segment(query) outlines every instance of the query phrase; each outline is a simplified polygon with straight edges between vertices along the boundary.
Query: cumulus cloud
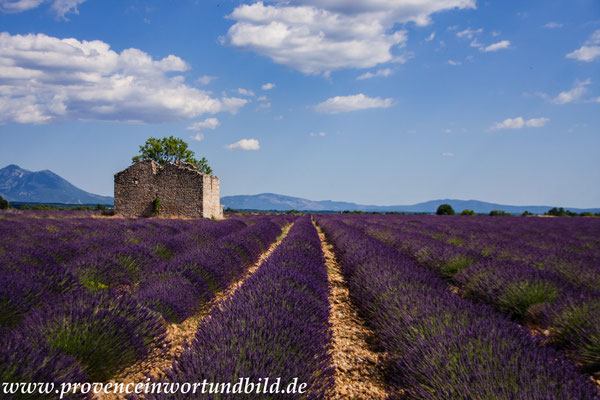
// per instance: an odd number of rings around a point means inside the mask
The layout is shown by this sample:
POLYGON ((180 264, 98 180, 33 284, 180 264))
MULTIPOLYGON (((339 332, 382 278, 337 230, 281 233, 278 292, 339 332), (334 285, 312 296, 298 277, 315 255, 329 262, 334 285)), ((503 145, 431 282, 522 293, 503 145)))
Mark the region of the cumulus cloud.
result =
POLYGON ((232 144, 227 145, 226 148, 230 150, 234 150, 238 149, 243 150, 260 150, 259 141, 255 139, 241 139, 241 140, 232 144))
POLYGON ((503 40, 503 41, 498 42, 481 49, 484 52, 493 52, 504 49, 508 49, 510 46, 511 42, 507 40, 503 40))
POLYGON ((435 34, 437 33, 433 32, 424 40, 427 41, 431 41, 435 38, 435 34))
POLYGON ((250 97, 255 96, 255 93, 251 90, 246 89, 242 88, 238 88, 237 91, 240 94, 244 96, 248 96, 250 97))
POLYGON ((68 13, 80 14, 77 8, 77 6, 87 0, 54 0, 54 1, 51 7, 56 14, 59 18, 66 19, 65 15, 68 13))
POLYGON ((579 100, 587 91, 587 86, 591 84, 591 80, 587 79, 586 81, 580 81, 576 82, 576 84, 574 88, 568 91, 564 91, 554 98, 551 102, 555 104, 565 104, 573 102, 579 100))
POLYGON ((580 48, 566 55, 566 57, 586 62, 590 62, 594 60, 600 56, 600 46, 585 46, 585 45, 580 48))
POLYGON ((519 129, 527 127, 534 128, 539 128, 545 126, 550 120, 544 117, 538 118, 534 118, 526 120, 522 117, 518 117, 514 118, 510 118, 506 119, 502 122, 496 123, 492 126, 491 130, 519 129))
POLYGON ((361 75, 356 78, 358 80, 363 80, 378 77, 388 77, 392 75, 393 71, 388 68, 384 68, 386 69, 381 69, 376 71, 375 73, 369 72, 367 72, 361 75))
POLYGON ((188 63, 173 55, 157 60, 139 49, 126 49, 119 53, 111 50, 109 45, 101 41, 80 41, 76 39, 60 39, 42 34, 14 35, 0 32, 0 103, 4 112, 0 112, 0 123, 13 122, 41 123, 59 120, 98 120, 154 123, 192 119, 206 113, 214 114, 225 111, 234 113, 248 101, 237 98, 212 98, 209 93, 185 85, 183 76, 176 74, 189 69, 188 63))
POLYGON ((204 140, 205 136, 203 133, 199 132, 194 135, 192 135, 191 134, 190 139, 198 141, 200 141, 204 140))
POLYGON ((316 106, 316 111, 325 114, 334 114, 375 108, 387 108, 393 106, 393 99, 390 98, 384 99, 377 97, 373 98, 366 96, 363 94, 356 94, 358 95, 340 96, 330 98, 316 106))
POLYGON ((4 13, 18 13, 26 11, 37 7, 46 1, 44 0, 0 0, 0 10, 4 13))
POLYGON ((458 66, 462 65, 462 62, 459 61, 449 60, 448 59, 448 63, 453 66, 458 66))
POLYGON ((0 11, 7 13, 20 13, 37 7, 46 2, 51 2, 51 8, 56 14, 58 18, 66 19, 65 15, 69 13, 78 14, 77 6, 87 0, 55 0, 51 1, 47 0, 0 0, 0 11))
POLYGON ((215 77, 217 76, 204 75, 202 76, 200 76, 197 80, 200 84, 204 85, 208 85, 209 84, 213 81, 219 78, 215 77))
POLYGON ((468 28, 464 30, 456 33, 457 38, 463 38, 471 40, 472 39, 477 35, 481 34, 484 30, 482 28, 476 29, 474 30, 470 28, 468 28))
POLYGON ((365 0, 358 2, 354 0, 299 0, 292 3, 281 0, 272 5, 266 5, 262 2, 237 6, 229 17, 237 22, 229 29, 225 42, 233 46, 249 49, 270 58, 275 62, 298 70, 306 74, 327 74, 335 70, 350 68, 369 68, 380 64, 404 59, 393 54, 393 49, 404 46, 407 40, 406 31, 397 28, 396 24, 412 22, 422 26, 431 23, 430 15, 436 12, 456 8, 475 8, 476 0, 424 0, 405 2, 394 0, 365 0))
POLYGON ((594 61, 596 58, 600 57, 600 28, 593 33, 583 46, 576 50, 566 55, 567 58, 575 59, 579 61, 588 62, 594 61))
POLYGON ((310 134, 309 135, 313 137, 325 137, 326 135, 326 133, 324 132, 310 132, 310 134))
POLYGON ((199 131, 205 129, 209 129, 213 130, 217 128, 220 124, 219 120, 217 118, 211 117, 212 118, 208 118, 203 121, 199 121, 194 123, 186 128, 188 130, 199 131))
POLYGON ((444 157, 454 157, 454 153, 450 152, 443 152, 442 155, 444 157))
POLYGON ((266 83, 261 86, 261 89, 266 91, 269 90, 270 90, 276 87, 276 84, 272 83, 266 83))

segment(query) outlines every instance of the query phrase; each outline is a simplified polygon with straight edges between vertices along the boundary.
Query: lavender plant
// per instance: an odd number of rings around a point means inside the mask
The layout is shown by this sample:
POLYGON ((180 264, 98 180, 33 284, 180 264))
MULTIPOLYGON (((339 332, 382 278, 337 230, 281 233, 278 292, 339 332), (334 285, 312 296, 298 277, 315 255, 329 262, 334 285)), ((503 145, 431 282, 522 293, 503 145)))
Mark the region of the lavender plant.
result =
MULTIPOLYGON (((308 392, 303 394, 247 394, 242 396, 247 399, 287 398, 318 399, 326 398, 332 384, 332 372, 329 350, 331 335, 328 321, 329 313, 327 277, 318 235, 307 216, 297 221, 279 247, 254 275, 247 280, 231 299, 212 312, 208 320, 200 326, 194 341, 175 362, 168 378, 171 382, 200 382, 206 379, 210 382, 235 382, 240 378, 248 378, 256 382, 267 377, 280 377, 283 382, 291 382, 293 378, 308 385, 308 392)), ((173 395, 153 395, 151 399, 185 399, 190 395, 177 394, 173 395)), ((220 399, 239 398, 238 394, 212 394, 211 398, 220 399)))

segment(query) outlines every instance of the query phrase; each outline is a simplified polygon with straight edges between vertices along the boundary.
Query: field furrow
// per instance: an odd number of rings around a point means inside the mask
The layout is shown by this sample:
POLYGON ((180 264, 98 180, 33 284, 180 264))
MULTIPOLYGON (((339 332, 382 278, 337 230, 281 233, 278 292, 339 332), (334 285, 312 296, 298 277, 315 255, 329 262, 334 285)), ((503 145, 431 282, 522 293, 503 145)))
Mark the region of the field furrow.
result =
POLYGON ((545 346, 520 327, 490 307, 476 304, 456 296, 449 291, 445 282, 428 269, 417 264, 409 257, 333 217, 321 216, 316 220, 335 247, 341 263, 344 276, 349 285, 351 298, 358 306, 362 315, 376 333, 380 344, 388 354, 385 365, 390 386, 395 393, 394 398, 405 396, 417 399, 475 399, 488 398, 509 399, 596 399, 598 390, 588 377, 582 374, 559 353, 545 346))
POLYGON ((385 399, 387 395, 384 372, 381 366, 382 352, 378 350, 374 343, 376 339, 373 332, 369 329, 349 297, 349 291, 336 258, 333 247, 327 240, 320 227, 316 226, 318 232, 326 262, 328 277, 331 289, 329 299, 331 306, 330 320, 332 328, 332 356, 335 369, 335 384, 332 397, 340 400, 359 399, 370 400, 385 399))

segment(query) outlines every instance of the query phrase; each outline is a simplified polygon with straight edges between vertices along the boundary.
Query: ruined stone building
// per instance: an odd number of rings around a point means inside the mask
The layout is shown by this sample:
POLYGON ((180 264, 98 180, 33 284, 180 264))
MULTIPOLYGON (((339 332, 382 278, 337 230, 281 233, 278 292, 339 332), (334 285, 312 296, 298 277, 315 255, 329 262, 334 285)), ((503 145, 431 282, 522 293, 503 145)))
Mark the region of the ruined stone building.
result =
POLYGON ((132 165, 126 169, 114 175, 114 206, 115 214, 130 217, 148 217, 156 214, 157 205, 159 202, 158 215, 163 216, 188 217, 223 218, 223 208, 220 204, 219 179, 215 176, 204 174, 199 171, 190 164, 181 162, 167 164, 163 166, 152 160, 147 159, 132 165))

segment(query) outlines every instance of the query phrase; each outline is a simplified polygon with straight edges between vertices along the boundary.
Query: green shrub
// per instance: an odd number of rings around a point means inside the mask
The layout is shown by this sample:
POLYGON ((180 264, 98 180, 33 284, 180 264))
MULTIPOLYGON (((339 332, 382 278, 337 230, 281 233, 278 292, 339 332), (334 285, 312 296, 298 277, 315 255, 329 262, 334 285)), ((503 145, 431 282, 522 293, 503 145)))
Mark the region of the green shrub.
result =
POLYGON ((443 276, 447 278, 452 278, 456 274, 465 269, 470 267, 473 262, 473 260, 468 257, 464 256, 456 256, 445 263, 441 266, 440 270, 443 276))
POLYGON ((512 215, 502 210, 492 210, 491 212, 490 210, 489 216, 509 216, 512 215))
POLYGON ((528 281, 520 281, 509 284, 505 287, 502 294, 498 297, 498 304, 505 309, 513 313, 521 319, 532 305, 543 303, 548 303, 554 301, 558 295, 558 290, 553 284, 543 281, 534 282, 528 281))
POLYGON ((153 216, 155 216, 159 215, 161 207, 161 202, 159 198, 157 196, 152 202, 152 210, 153 216))
POLYGON ((0 209, 6 209, 10 208, 10 203, 1 196, 0 197, 0 209))
POLYGON ((468 209, 465 209, 461 211, 460 215, 470 216, 474 216, 475 214, 476 213, 472 210, 468 209))
POLYGON ((437 208, 436 215, 455 215, 455 212, 451 206, 452 205, 446 204, 442 204, 437 208))

